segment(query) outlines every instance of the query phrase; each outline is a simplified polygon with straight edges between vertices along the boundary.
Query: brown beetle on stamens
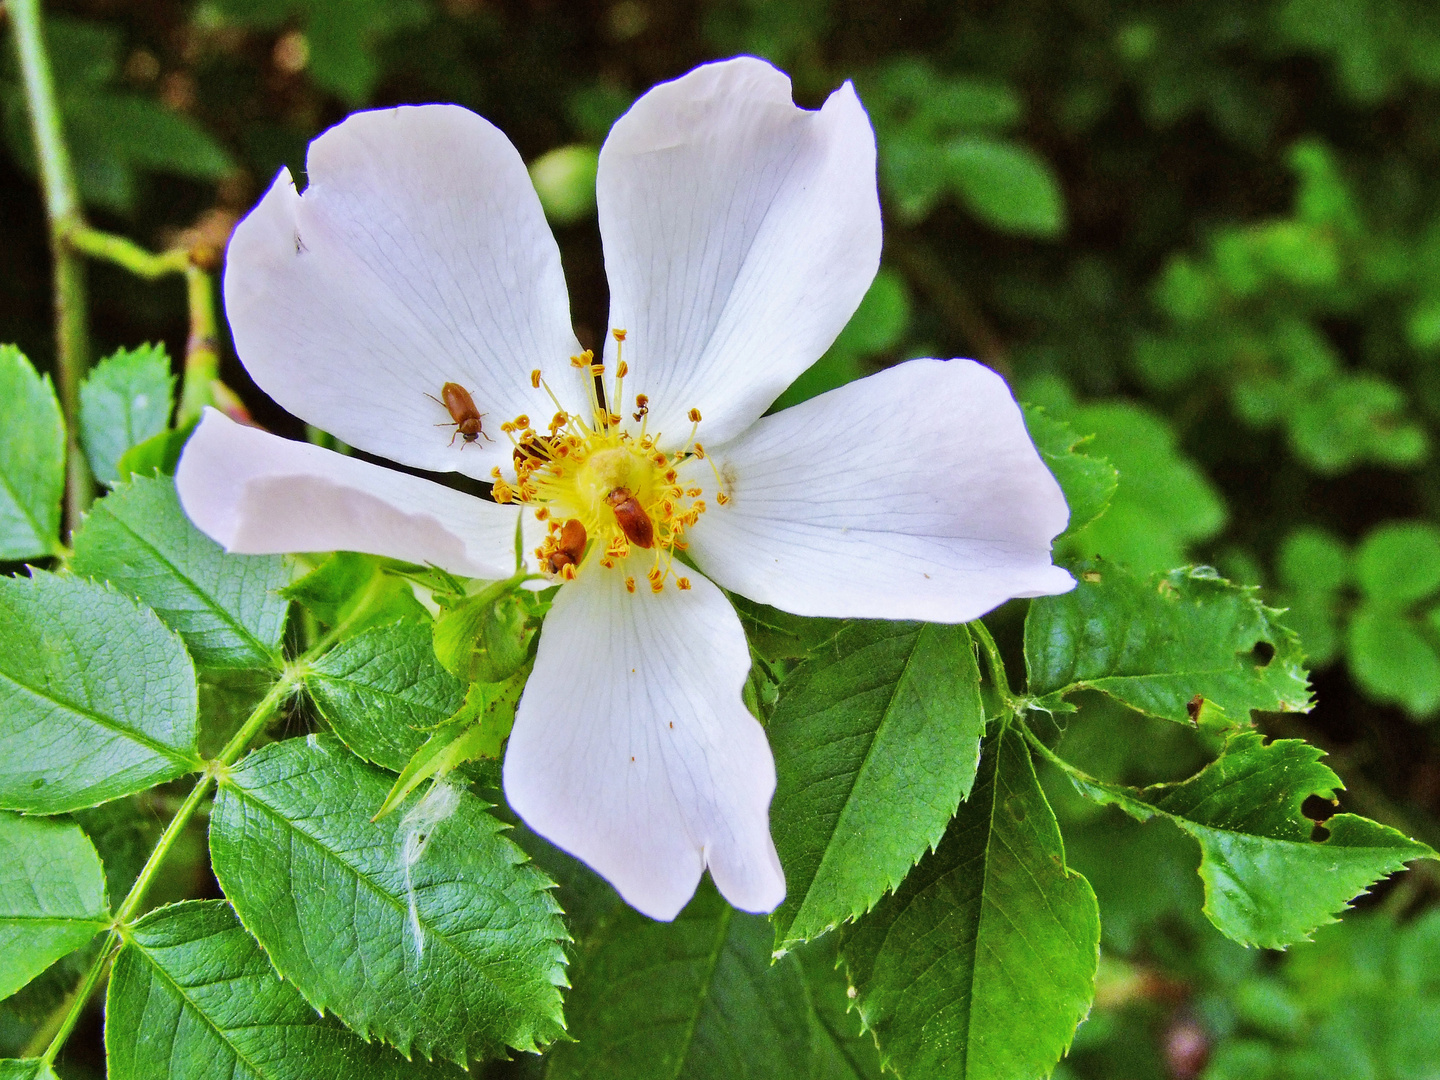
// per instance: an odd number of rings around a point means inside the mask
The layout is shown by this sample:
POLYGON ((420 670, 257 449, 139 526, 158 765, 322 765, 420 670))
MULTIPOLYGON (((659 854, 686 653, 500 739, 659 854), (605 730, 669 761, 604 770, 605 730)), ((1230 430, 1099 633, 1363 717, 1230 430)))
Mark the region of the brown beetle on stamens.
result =
POLYGON ((588 537, 584 525, 577 519, 572 518, 566 521, 560 531, 557 549, 549 555, 549 562, 552 573, 560 574, 566 566, 578 566, 583 558, 588 537))
POLYGON ((617 487, 605 497, 605 501, 612 509, 619 524, 627 539, 633 544, 641 548, 650 549, 654 544, 654 532, 653 523, 631 491, 625 487, 617 487))

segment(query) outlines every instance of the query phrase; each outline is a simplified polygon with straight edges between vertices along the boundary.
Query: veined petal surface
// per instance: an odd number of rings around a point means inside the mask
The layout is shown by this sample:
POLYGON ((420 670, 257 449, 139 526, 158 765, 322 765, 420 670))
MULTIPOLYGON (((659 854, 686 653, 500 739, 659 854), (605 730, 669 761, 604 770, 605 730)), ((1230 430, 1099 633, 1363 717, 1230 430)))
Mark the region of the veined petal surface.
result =
MULTIPOLYGON (((1051 564, 1050 541, 1064 529, 1069 515, 1063 495, 1029 439, 1020 410, 1000 376, 973 361, 920 359, 905 363, 764 418, 731 445, 710 449, 727 483, 731 501, 722 507, 709 498, 710 509, 687 534, 694 562, 722 586, 758 601, 804 616, 906 619, 951 623, 973 620, 1009 598, 1055 594, 1074 587, 1070 574, 1051 564)), ((687 475, 711 487, 714 476, 703 464, 692 464, 687 475)))
POLYGON ((628 594, 621 572, 592 567, 559 591, 541 634, 535 666, 519 706, 504 764, 504 786, 508 802, 533 830, 582 860, 610 881, 629 904, 655 919, 672 920, 690 899, 706 865, 725 899, 743 910, 769 912, 784 898, 784 878, 769 831, 768 808, 776 784, 773 760, 762 728, 744 706, 740 692, 751 662, 740 621, 720 590, 697 574, 690 590, 681 591, 672 580, 660 594, 651 593, 639 565, 640 592, 628 594))
POLYGON ((646 393, 652 404, 648 430, 679 438, 689 432, 688 409, 702 410, 702 441, 717 444, 740 434, 805 369, 823 354, 858 306, 878 267, 882 239, 873 130, 849 82, 833 93, 819 112, 794 106, 788 77, 761 60, 743 57, 705 66, 648 92, 616 123, 601 151, 597 181, 598 214, 611 293, 611 327, 626 329, 627 394, 646 393))
POLYGON ((523 412, 548 417, 554 408, 529 379, 538 367, 571 407, 583 401, 583 386, 567 359, 577 351, 557 245, 518 152, 492 124, 457 105, 428 105, 356 113, 321 135, 309 146, 307 189, 298 194, 286 169, 235 232, 228 251, 224 288, 226 308, 239 356, 255 381, 287 410, 368 452, 421 468, 487 477, 492 466, 509 463, 510 449, 498 426, 523 412), (451 439, 450 414, 437 400, 446 381, 468 389, 493 441, 451 439))
POLYGON ((208 409, 181 456, 175 480, 182 506, 196 526, 232 552, 250 554, 350 550, 434 565, 458 574, 498 578, 514 572, 515 508, 496 505, 426 480, 235 423, 214 409, 208 409))

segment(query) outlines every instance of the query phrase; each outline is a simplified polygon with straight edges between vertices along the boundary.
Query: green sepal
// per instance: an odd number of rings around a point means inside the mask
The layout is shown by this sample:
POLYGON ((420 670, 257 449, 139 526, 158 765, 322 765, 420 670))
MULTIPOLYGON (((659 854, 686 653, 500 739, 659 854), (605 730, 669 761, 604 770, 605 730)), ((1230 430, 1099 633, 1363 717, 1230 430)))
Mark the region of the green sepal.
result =
POLYGON ((396 807, 424 780, 433 777, 438 780, 461 764, 481 757, 499 759, 504 742, 513 727, 515 710, 529 673, 522 670, 501 683, 471 683, 464 703, 455 717, 441 724, 408 762, 372 820, 379 820, 396 807))
POLYGON ((445 604, 434 622, 433 635, 435 653, 446 670, 466 682, 501 682, 508 678, 527 661, 540 624, 540 601, 531 593, 520 588, 522 575, 493 583, 477 594, 445 604))

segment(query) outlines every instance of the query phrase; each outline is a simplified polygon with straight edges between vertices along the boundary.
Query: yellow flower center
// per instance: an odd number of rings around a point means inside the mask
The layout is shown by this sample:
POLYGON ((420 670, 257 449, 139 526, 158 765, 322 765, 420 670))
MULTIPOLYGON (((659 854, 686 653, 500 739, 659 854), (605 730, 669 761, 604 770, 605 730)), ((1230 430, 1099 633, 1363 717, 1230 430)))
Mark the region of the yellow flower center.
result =
MULTIPOLYGON (((548 535, 535 553, 546 571, 565 581, 596 568, 625 573, 627 589, 636 591, 636 574, 644 574, 652 591, 660 592, 672 574, 675 552, 685 550, 684 532, 707 510, 700 485, 681 483, 680 470, 687 461, 705 459, 704 447, 695 440, 701 418, 698 410, 690 409, 691 431, 681 450, 662 450, 662 433, 648 432, 649 401, 644 394, 635 395, 634 428, 610 407, 621 402, 627 368, 617 349, 616 373, 608 393, 604 382, 605 368, 589 351, 571 359, 572 365, 587 370, 591 410, 590 419, 566 411, 551 392, 558 410, 543 433, 524 414, 500 426, 514 444, 515 479, 511 482, 494 469, 492 495, 500 503, 517 502, 532 508, 537 519, 548 523, 548 535)), ((675 583, 681 590, 691 588, 688 578, 676 574, 675 583)), ((538 371, 532 373, 532 386, 548 388, 538 371)), ((625 340, 624 330, 613 331, 617 345, 625 340)), ((720 490, 716 498, 722 505, 729 498, 720 490)))

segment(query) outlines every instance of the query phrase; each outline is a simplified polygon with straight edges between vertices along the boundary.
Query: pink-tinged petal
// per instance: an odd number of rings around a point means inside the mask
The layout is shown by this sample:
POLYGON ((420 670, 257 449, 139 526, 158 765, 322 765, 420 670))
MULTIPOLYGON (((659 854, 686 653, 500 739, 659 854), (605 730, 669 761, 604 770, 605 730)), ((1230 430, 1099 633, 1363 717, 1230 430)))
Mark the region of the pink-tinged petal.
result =
POLYGON ((231 552, 251 554, 344 550, 363 552, 434 565, 461 575, 501 578, 514 573, 514 544, 517 510, 484 501, 429 481, 235 423, 217 411, 209 408, 180 456, 175 480, 182 506, 195 525, 231 552))
POLYGON ((656 919, 672 920, 690 898, 706 865, 721 893, 737 908, 768 913, 784 898, 784 879, 769 831, 768 808, 776 784, 773 760, 762 728, 744 706, 740 692, 750 666, 748 647, 736 613, 717 587, 695 574, 691 590, 681 591, 671 582, 661 594, 650 593, 639 565, 640 591, 627 593, 621 573, 592 568, 559 591, 541 634, 535 666, 519 706, 504 763, 504 787, 509 804, 532 829, 597 870, 634 908, 656 919))
POLYGON ((745 57, 705 66, 648 92, 616 124, 599 154, 598 211, 611 293, 611 326, 628 331, 623 354, 632 374, 625 384, 627 395, 644 392, 651 400, 650 428, 678 440, 689 432, 688 409, 701 409, 701 441, 718 444, 740 434, 807 367, 822 355, 856 309, 878 267, 882 237, 872 128, 849 82, 833 93, 819 112, 794 106, 788 77, 761 60, 745 57))
POLYGON ((258 206, 238 225, 228 250, 224 287, 226 307, 238 354, 255 381, 286 409, 361 449, 420 468, 486 477, 493 465, 509 465, 510 447, 499 425, 523 412, 547 419, 554 410, 545 394, 531 387, 530 372, 539 367, 557 392, 583 402, 583 386, 567 359, 580 350, 572 332, 559 252, 522 161, 504 135, 482 118, 456 105, 429 105, 357 113, 319 136, 309 147, 307 189, 300 195, 284 169, 258 206), (451 441, 450 414, 437 400, 446 381, 468 389, 492 440, 451 441))
POLYGON ((1029 439, 1020 410, 1000 376, 971 360, 912 360, 763 419, 734 443, 711 451, 728 483, 731 502, 721 507, 712 496, 715 478, 701 462, 690 465, 689 477, 706 484, 708 511, 687 534, 694 562, 722 586, 758 601, 804 616, 911 619, 951 623, 975 619, 1010 598, 1065 593, 1075 581, 1051 562, 1051 542, 1066 526, 1069 512, 1062 493, 1029 439))

